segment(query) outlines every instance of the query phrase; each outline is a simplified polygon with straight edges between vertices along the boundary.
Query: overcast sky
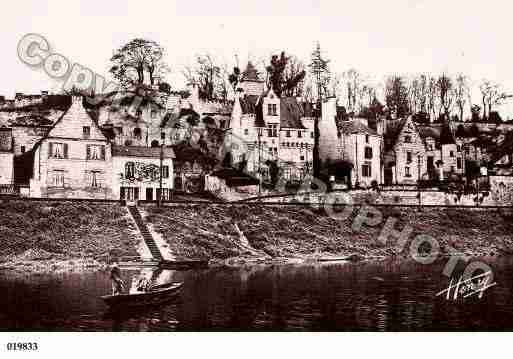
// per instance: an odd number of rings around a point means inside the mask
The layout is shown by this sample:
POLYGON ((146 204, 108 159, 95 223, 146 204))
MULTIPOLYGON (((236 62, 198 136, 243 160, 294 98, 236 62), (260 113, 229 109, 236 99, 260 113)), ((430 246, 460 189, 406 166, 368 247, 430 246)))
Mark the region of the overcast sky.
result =
MULTIPOLYGON (((412 0, 364 0, 350 1, 272 0, 151 1, 132 0, 118 1, 101 0, 72 1, 15 0, 4 4, 0 17, 0 37, 4 46, 0 60, 2 72, 0 93, 12 98, 15 92, 36 93, 55 86, 42 71, 35 71, 19 61, 16 55, 16 45, 23 35, 33 32, 45 36, 51 44, 53 50, 104 75, 108 75, 109 59, 115 49, 135 37, 151 38, 167 49, 167 61, 173 71, 170 81, 174 89, 182 87, 180 80, 181 69, 195 54, 208 51, 231 62, 237 53, 243 62, 282 50, 307 60, 318 39, 334 70, 341 72, 353 67, 379 80, 389 73, 433 72, 467 73, 477 84, 485 77, 503 84, 507 90, 513 90, 512 42, 510 26, 513 7, 508 1, 412 0)), ((510 118, 513 113, 513 104, 501 108, 502 118, 510 118)), ((478 89, 473 90, 473 102, 479 103, 478 89)))

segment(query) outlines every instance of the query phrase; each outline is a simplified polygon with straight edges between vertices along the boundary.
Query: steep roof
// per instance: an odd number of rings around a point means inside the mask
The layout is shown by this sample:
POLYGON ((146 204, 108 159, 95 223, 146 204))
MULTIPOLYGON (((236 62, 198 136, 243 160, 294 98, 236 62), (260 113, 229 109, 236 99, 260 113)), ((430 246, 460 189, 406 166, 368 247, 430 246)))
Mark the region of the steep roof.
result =
POLYGON ((253 95, 246 95, 238 99, 243 113, 244 114, 255 114, 255 127, 265 127, 265 123, 263 119, 263 111, 262 104, 260 100, 261 96, 253 95))
POLYGON ((386 120, 386 129, 384 137, 384 148, 385 152, 391 150, 395 145, 397 141, 402 129, 406 123, 408 119, 404 118, 403 119, 393 120, 386 120))
MULTIPOLYGON (((159 147, 132 146, 118 146, 112 145, 112 156, 123 157, 135 157, 156 158, 160 158, 161 148, 159 147)), ((172 147, 163 147, 162 150, 164 158, 176 158, 172 147)))
POLYGON ((242 78, 241 81, 256 81, 261 82, 261 81, 258 76, 258 72, 254 65, 249 61, 246 67, 246 68, 242 74, 242 78))
POLYGON ((453 134, 447 122, 444 122, 441 128, 440 133, 440 138, 439 140, 441 145, 452 144, 456 144, 455 139, 453 134))
POLYGON ((337 129, 342 133, 347 134, 362 133, 372 135, 377 135, 377 132, 361 123, 361 122, 356 120, 344 121, 339 121, 341 120, 335 122, 337 122, 337 129))
POLYGON ((417 126, 420 135, 423 139, 424 140, 429 137, 433 138, 438 141, 440 138, 440 126, 432 125, 428 125, 430 126, 417 126))
POLYGON ((296 98, 292 97, 282 97, 280 103, 280 124, 281 128, 286 128, 303 129, 305 128, 301 122, 301 118, 304 117, 304 110, 302 106, 297 102, 296 98))

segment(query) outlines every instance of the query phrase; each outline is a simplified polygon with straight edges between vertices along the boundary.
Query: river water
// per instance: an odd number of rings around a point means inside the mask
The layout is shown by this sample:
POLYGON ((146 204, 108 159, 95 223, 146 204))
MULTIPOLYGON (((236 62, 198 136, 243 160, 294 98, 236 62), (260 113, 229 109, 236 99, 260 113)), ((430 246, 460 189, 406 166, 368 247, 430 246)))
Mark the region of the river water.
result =
MULTIPOLYGON (((448 286, 449 279, 441 274, 446 261, 425 265, 409 261, 390 261, 375 263, 339 263, 307 265, 263 265, 239 268, 222 267, 187 271, 164 271, 158 276, 159 281, 183 281, 184 285, 180 295, 173 301, 160 307, 114 316, 109 313, 99 297, 111 291, 108 274, 104 272, 51 274, 40 275, 0 272, 0 329, 11 331, 215 331, 224 330, 261 331, 280 330, 343 331, 450 331, 513 330, 513 259, 501 258, 488 263, 493 267, 495 286, 486 290, 482 298, 475 296, 450 300, 436 294, 448 286)), ((139 274, 137 270, 123 270, 123 276, 126 281, 139 274)))

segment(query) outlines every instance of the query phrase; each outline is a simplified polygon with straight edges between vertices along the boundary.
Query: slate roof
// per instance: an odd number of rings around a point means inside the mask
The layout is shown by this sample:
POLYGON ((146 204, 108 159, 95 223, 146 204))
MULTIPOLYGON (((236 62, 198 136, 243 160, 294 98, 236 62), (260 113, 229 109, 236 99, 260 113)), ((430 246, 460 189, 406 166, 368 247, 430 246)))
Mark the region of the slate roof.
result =
POLYGON ((439 140, 441 145, 450 144, 456 144, 455 139, 453 134, 447 122, 444 122, 444 123, 441 128, 440 133, 440 138, 439 140))
MULTIPOLYGON (((160 158, 161 148, 159 147, 132 146, 118 146, 112 145, 112 156, 117 157, 125 156, 132 157, 157 158, 160 158)), ((164 158, 176 158, 172 147, 163 147, 162 149, 164 158)))
POLYGON ((398 139, 399 135, 407 120, 405 117, 404 119, 392 120, 386 120, 386 129, 384 137, 384 147, 385 153, 392 149, 395 145, 398 139))
POLYGON ((375 130, 371 129, 360 122, 360 121, 351 120, 349 121, 336 121, 337 123, 337 128, 339 132, 346 134, 363 133, 371 135, 377 135, 377 132, 375 130))
POLYGON ((231 187, 235 186, 240 186, 255 185, 259 183, 259 180, 241 171, 231 168, 222 168, 212 173, 212 175, 220 178, 225 180, 227 185, 231 187))
POLYGON ((263 82, 259 79, 258 75, 258 72, 254 66, 251 62, 248 62, 246 68, 242 74, 242 81, 254 81, 263 82))
POLYGON ((302 125, 301 118, 304 117, 304 111, 303 106, 297 102, 296 98, 292 97, 282 97, 280 103, 280 124, 281 128, 287 128, 302 129, 306 128, 302 125))

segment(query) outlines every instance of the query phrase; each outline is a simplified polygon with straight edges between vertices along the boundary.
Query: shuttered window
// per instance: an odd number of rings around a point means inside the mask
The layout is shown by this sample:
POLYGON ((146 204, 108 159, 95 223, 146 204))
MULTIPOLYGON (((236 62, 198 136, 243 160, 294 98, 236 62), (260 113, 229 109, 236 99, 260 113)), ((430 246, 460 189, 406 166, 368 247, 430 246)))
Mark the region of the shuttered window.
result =
POLYGON ((65 159, 68 158, 68 144, 64 143, 49 142, 49 158, 65 159))

